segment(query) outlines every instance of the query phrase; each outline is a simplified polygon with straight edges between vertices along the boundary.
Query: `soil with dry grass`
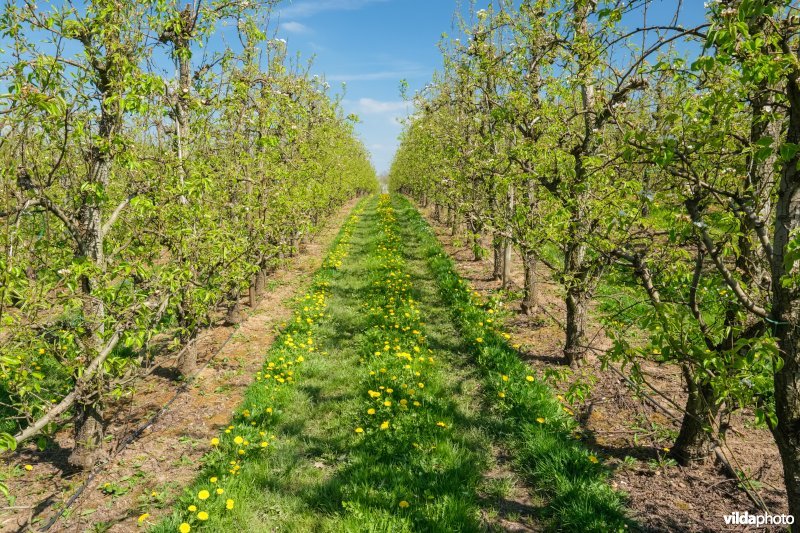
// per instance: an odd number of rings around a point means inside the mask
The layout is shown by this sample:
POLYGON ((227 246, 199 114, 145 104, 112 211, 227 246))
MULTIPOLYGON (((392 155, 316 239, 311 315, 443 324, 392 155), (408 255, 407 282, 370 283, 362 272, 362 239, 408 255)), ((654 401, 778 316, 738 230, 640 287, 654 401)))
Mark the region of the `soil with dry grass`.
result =
POLYGON ((106 443, 111 460, 87 483, 87 474, 70 470, 66 461, 72 446, 72 433, 65 430, 56 435, 53 446, 42 452, 34 445, 23 446, 2 466, 9 474, 9 490, 15 497, 14 505, 0 507, 0 532, 40 530, 60 512, 66 501, 85 485, 78 498, 50 528, 51 532, 115 531, 136 531, 138 518, 145 508, 152 515, 167 514, 185 486, 195 478, 201 466, 198 461, 208 450, 210 438, 219 434, 250 384, 281 323, 291 315, 290 300, 307 286, 314 272, 320 267, 326 251, 355 202, 350 202, 293 258, 268 278, 267 289, 256 307, 248 311, 245 320, 236 327, 218 326, 205 331, 198 341, 198 374, 188 387, 182 387, 174 363, 165 365, 136 384, 135 390, 109 407, 107 414, 109 421, 108 434, 115 437, 106 443), (155 422, 128 444, 135 432, 159 413, 155 422))
MULTIPOLYGON (((629 515, 647 531, 743 531, 747 526, 725 526, 723 517, 735 511, 755 513, 763 512, 713 458, 692 468, 683 468, 668 460, 666 451, 677 433, 686 392, 679 370, 673 366, 644 362, 642 366, 646 381, 658 392, 636 393, 618 368, 603 370, 597 356, 611 346, 596 318, 590 318, 588 326, 591 354, 582 369, 551 384, 563 393, 577 380, 592 384, 585 402, 574 406, 575 415, 583 428, 586 442, 612 468, 611 485, 628 494, 629 515)), ((456 263, 458 272, 477 291, 485 295, 501 293, 510 312, 506 325, 514 343, 530 365, 543 373, 547 370, 565 370, 562 354, 565 310, 558 285, 552 281, 552 273, 543 268, 536 275, 540 279, 539 310, 531 316, 518 313, 524 272, 521 258, 514 253, 510 291, 501 291, 501 282, 493 279, 491 257, 476 262, 465 237, 461 235, 451 236, 451 229, 433 219, 433 210, 420 208, 446 250, 456 263)), ((745 473, 752 481, 756 493, 772 514, 787 513, 779 453, 768 429, 753 427, 753 413, 741 412, 732 417, 724 453, 733 468, 745 473)), ((484 241, 484 248, 490 251, 490 242, 484 241)))

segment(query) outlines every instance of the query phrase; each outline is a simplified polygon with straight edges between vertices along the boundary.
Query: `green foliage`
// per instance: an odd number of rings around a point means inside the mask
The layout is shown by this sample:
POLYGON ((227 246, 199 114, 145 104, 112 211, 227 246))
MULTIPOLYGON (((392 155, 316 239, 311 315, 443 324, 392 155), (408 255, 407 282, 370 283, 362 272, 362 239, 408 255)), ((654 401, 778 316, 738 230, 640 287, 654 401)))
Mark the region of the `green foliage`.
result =
MULTIPOLYGON (((220 312, 247 291, 257 273, 272 270, 349 198, 376 189, 377 182, 366 150, 323 81, 291 68, 283 42, 265 39, 260 22, 269 14, 270 2, 198 3, 197 12, 187 15, 183 2, 164 0, 139 2, 98 0, 75 6, 4 5, 0 25, 8 52, 0 62, 0 83, 10 88, 0 99, 3 122, 0 173, 0 398, 3 416, 0 431, 17 433, 42 416, 79 384, 81 396, 102 401, 130 386, 129 378, 162 354, 149 352, 153 337, 165 335, 183 344, 218 319, 220 312), (236 20, 242 50, 200 54, 221 26, 236 20), (171 79, 157 66, 168 54, 179 66, 177 79, 171 79), (101 362, 99 376, 85 383, 80 380, 93 360, 101 362), (109 344, 114 349, 101 361, 97 358, 109 344)), ((57 419, 44 430, 55 431, 57 419)))

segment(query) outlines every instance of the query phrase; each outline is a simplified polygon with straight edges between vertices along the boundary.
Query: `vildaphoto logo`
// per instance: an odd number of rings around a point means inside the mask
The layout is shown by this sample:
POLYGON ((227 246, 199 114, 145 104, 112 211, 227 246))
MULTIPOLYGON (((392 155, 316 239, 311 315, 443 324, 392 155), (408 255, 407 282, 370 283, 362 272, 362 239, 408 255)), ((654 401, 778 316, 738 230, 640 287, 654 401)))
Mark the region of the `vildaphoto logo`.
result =
POLYGON ((736 512, 724 516, 724 521, 726 525, 751 525, 755 526, 778 525, 791 525, 796 521, 793 515, 776 515, 766 513, 760 514, 751 514, 747 511, 743 512, 736 512))

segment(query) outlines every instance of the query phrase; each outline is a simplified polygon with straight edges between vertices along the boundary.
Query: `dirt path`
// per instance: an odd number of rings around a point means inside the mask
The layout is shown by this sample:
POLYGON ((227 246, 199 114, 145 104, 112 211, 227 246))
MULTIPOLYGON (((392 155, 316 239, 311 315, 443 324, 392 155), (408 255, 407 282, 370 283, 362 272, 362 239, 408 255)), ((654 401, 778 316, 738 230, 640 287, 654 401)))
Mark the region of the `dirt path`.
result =
MULTIPOLYGON (((259 368, 280 324, 291 315, 290 299, 303 291, 320 265, 330 244, 356 201, 344 206, 302 251, 268 279, 267 290, 256 308, 248 312, 246 320, 239 327, 215 327, 203 333, 198 348, 198 366, 206 364, 190 387, 176 397, 178 386, 172 368, 153 374, 138 384, 133 400, 119 402, 110 434, 128 435, 174 398, 168 410, 136 440, 121 452, 89 483, 79 499, 50 530, 54 532, 111 531, 133 531, 137 529, 137 519, 145 508, 152 515, 168 511, 181 491, 196 475, 200 466, 197 461, 208 451, 208 441, 227 423, 252 379, 255 370, 259 368)), ((0 531, 23 531, 29 523, 38 528, 47 523, 56 510, 84 481, 85 475, 69 475, 64 469, 63 460, 68 451, 68 434, 60 437, 64 449, 39 453, 34 446, 28 446, 17 455, 17 466, 8 466, 11 472, 10 489, 17 499, 12 509, 0 508, 0 531), (30 473, 21 468, 25 463, 34 466, 30 473)))

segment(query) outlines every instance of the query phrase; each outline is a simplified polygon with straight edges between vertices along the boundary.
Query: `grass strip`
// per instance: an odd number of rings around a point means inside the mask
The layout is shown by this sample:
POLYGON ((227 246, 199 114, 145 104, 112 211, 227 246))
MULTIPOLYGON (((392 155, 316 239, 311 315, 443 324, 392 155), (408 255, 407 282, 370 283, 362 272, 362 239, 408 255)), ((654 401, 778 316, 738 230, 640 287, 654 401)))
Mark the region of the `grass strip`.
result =
POLYGON ((632 525, 624 514, 624 496, 607 484, 608 470, 597 457, 589 452, 578 440, 577 425, 550 387, 533 375, 530 367, 520 360, 519 353, 508 344, 508 336, 498 328, 495 309, 481 301, 457 273, 452 260, 445 252, 429 225, 407 199, 395 195, 392 202, 423 242, 423 252, 437 281, 441 296, 449 306, 453 319, 466 341, 483 376, 484 393, 494 409, 500 413, 505 423, 505 445, 514 454, 516 470, 548 500, 545 515, 554 529, 568 531, 619 531, 627 529, 632 525))
POLYGON ((489 459, 490 440, 479 427, 471 397, 461 391, 462 377, 447 364, 447 357, 460 341, 450 323, 435 323, 435 346, 430 343, 424 319, 433 310, 425 301, 437 295, 433 281, 423 280, 405 259, 413 258, 415 267, 424 266, 398 235, 398 223, 387 197, 367 201, 360 217, 352 219, 292 321, 267 354, 267 361, 227 430, 214 442, 215 449, 205 457, 202 475, 186 491, 173 515, 158 525, 154 531, 203 531, 440 532, 485 530, 477 491, 489 459))
MULTIPOLYGON (((228 426, 220 436, 210 440, 211 449, 202 459, 203 469, 195 482, 185 490, 172 515, 150 529, 154 531, 187 533, 195 530, 218 531, 236 531, 240 525, 252 522, 251 508, 245 504, 252 496, 253 477, 259 475, 255 466, 269 453, 276 440, 277 428, 285 423, 289 409, 297 399, 297 384, 303 380, 303 370, 308 360, 326 356, 317 349, 315 339, 328 314, 328 300, 330 296, 330 280, 341 266, 351 248, 352 235, 364 206, 363 200, 356 208, 343 226, 321 268, 315 275, 308 293, 300 299, 292 319, 285 327, 268 352, 264 366, 254 377, 255 381, 247 390, 244 398, 228 426)), ((138 521, 145 523, 148 517, 145 513, 138 521)))

